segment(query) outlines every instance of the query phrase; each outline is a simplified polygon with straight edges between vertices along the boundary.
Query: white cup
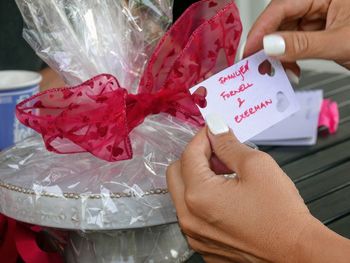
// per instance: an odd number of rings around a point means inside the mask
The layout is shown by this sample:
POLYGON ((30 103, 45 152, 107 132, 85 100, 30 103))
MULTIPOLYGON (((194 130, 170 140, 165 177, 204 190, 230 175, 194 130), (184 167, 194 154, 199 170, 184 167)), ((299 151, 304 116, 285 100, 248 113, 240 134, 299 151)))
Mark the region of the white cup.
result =
POLYGON ((0 71, 0 150, 7 148, 33 134, 33 131, 20 123, 15 116, 15 108, 18 103, 27 98, 39 92, 39 83, 41 82, 42 78, 40 74, 36 72, 17 70, 6 70, 4 71, 0 71))

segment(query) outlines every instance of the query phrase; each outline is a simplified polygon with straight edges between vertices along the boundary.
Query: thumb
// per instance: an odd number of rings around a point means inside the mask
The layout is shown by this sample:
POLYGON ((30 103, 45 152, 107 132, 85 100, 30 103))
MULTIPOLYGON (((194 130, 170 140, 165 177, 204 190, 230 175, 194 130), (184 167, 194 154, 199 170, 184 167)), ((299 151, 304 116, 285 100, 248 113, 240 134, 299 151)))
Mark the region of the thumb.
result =
POLYGON ((277 57, 280 60, 286 62, 295 61, 299 59, 315 58, 335 60, 340 59, 346 54, 346 43, 343 41, 337 41, 344 32, 341 28, 340 30, 317 31, 303 32, 305 31, 285 32, 278 32, 270 35, 266 35, 263 40, 263 44, 266 55, 277 57))
POLYGON ((245 162, 250 159, 250 155, 254 155, 257 151, 239 142, 238 140, 220 116, 212 114, 206 118, 206 122, 208 127, 208 135, 213 151, 218 159, 230 170, 236 172, 240 177, 241 173, 240 172, 243 168, 245 162))

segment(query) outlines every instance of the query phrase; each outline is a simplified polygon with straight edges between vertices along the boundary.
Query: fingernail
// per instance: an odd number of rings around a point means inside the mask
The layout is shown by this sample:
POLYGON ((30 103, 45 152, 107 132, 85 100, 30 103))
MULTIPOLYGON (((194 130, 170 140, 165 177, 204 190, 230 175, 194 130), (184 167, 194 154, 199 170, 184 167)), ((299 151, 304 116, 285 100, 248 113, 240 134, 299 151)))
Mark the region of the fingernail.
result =
POLYGON ((207 116, 206 121, 207 124, 211 133, 214 135, 218 135, 223 134, 229 132, 229 128, 225 122, 222 118, 222 117, 216 114, 211 114, 207 116))
POLYGON ((266 54, 272 56, 277 56, 282 55, 285 53, 286 47, 285 40, 280 35, 276 35, 272 34, 273 35, 268 35, 264 37, 263 42, 264 49, 266 54))
POLYGON ((287 69, 285 70, 287 77, 288 75, 288 78, 290 81, 291 82, 294 84, 299 84, 300 80, 299 76, 298 76, 291 70, 287 69))
POLYGON ((246 44, 246 41, 244 41, 241 46, 239 50, 238 56, 238 60, 242 60, 243 58, 244 53, 246 44))

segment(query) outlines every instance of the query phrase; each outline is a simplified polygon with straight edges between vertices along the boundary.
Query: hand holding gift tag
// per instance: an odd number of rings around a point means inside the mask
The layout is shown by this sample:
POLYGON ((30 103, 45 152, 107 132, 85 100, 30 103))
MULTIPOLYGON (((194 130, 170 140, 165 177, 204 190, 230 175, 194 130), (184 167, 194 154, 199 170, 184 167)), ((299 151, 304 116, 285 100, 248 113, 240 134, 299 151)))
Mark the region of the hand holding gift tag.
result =
POLYGON ((224 70, 190 89, 191 94, 194 95, 194 99, 205 119, 209 114, 216 113, 223 117, 226 122, 241 142, 245 142, 273 125, 288 117, 299 110, 299 106, 296 99, 294 92, 281 64, 276 60, 269 58, 261 51, 224 70))

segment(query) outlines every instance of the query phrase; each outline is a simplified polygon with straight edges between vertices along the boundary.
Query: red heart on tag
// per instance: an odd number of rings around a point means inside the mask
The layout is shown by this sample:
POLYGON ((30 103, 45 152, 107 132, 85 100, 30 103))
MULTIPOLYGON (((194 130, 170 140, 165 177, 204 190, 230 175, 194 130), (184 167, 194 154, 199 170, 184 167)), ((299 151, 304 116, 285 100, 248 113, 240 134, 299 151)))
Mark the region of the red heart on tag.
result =
POLYGON ((207 106, 207 102, 206 98, 207 94, 207 89, 205 87, 201 86, 192 94, 192 96, 193 100, 196 105, 201 108, 205 108, 207 106))
POLYGON ((274 76, 275 72, 275 70, 271 63, 269 62, 271 61, 266 60, 264 61, 259 65, 258 70, 261 75, 267 75, 271 77, 274 76))

